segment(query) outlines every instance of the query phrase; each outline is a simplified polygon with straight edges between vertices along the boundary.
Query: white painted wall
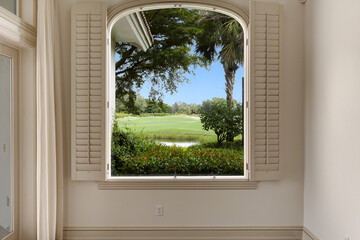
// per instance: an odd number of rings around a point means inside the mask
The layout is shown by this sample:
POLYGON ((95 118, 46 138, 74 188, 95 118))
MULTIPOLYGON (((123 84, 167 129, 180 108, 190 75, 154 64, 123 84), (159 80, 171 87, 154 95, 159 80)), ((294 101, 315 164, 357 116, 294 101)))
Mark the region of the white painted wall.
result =
MULTIPOLYGON (((212 226, 302 226, 303 222, 303 91, 304 87, 303 20, 304 8, 297 1, 281 0, 273 0, 268 2, 277 2, 284 5, 284 15, 283 70, 281 105, 281 144, 282 148, 281 157, 284 170, 284 175, 282 181, 270 182, 261 182, 257 190, 223 191, 208 190, 200 191, 183 190, 165 191, 142 191, 98 190, 96 182, 87 182, 71 181, 70 174, 70 97, 70 10, 72 5, 77 0, 60 0, 61 44, 63 59, 63 72, 65 92, 64 106, 66 115, 65 130, 66 145, 65 164, 65 197, 64 226, 72 227, 81 226, 212 226), (164 206, 164 217, 155 217, 155 207, 158 203, 164 206)), ((249 0, 227 1, 242 6, 247 10, 249 0)), ((122 1, 110 0, 111 5, 122 1)))
POLYGON ((12 63, 11 58, 0 54, 0 226, 9 231, 12 231, 12 218, 13 220, 12 211, 12 169, 12 157, 11 150, 12 146, 11 141, 12 141, 11 130, 11 90, 12 68, 12 63), (7 206, 7 198, 9 198, 10 203, 7 206))
POLYGON ((306 4, 306 32, 306 56, 305 135, 305 171, 304 194, 304 225, 320 239, 329 240, 343 240, 346 235, 352 240, 360 239, 360 173, 360 150, 360 66, 360 2, 356 0, 308 0, 306 4))

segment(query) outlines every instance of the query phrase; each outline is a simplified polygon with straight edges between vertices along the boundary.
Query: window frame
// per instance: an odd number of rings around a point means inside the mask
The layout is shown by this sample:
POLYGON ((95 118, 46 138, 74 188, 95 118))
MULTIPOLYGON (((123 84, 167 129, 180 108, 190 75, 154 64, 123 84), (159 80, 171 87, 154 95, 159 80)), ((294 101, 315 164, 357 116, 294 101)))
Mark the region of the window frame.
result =
POLYGON ((13 119, 12 123, 13 133, 13 143, 14 173, 13 177, 14 181, 14 194, 13 198, 14 204, 14 221, 13 232, 3 239, 9 240, 18 239, 22 236, 22 230, 25 224, 28 230, 36 230, 36 226, 33 221, 28 222, 36 215, 36 200, 33 196, 36 188, 36 174, 35 153, 36 147, 33 138, 35 133, 34 130, 36 126, 34 113, 36 109, 35 104, 35 65, 37 37, 37 30, 33 23, 36 22, 36 1, 26 1, 26 6, 33 6, 26 14, 21 14, 24 7, 23 0, 17 0, 17 15, 0 6, 0 45, 2 45, 13 53, 16 64, 15 76, 12 85, 12 101, 13 119))
POLYGON ((15 13, 14 13, 2 6, 0 6, 2 9, 14 15, 19 17, 21 15, 19 14, 20 6, 19 8, 20 0, 15 0, 15 13))
POLYGON ((106 93, 106 99, 107 103, 106 114, 106 133, 105 137, 106 141, 105 150, 106 162, 105 181, 98 183, 98 189, 132 189, 136 190, 145 189, 231 189, 254 189, 258 186, 256 182, 251 181, 250 168, 250 131, 251 127, 250 118, 249 99, 250 95, 250 79, 249 75, 250 71, 249 26, 249 16, 244 11, 229 4, 221 3, 221 7, 216 1, 211 1, 204 3, 197 1, 193 1, 193 3, 182 3, 170 4, 166 2, 159 1, 158 3, 139 4, 139 3, 120 4, 113 7, 108 11, 107 38, 107 50, 106 93), (164 177, 160 176, 153 176, 119 177, 111 176, 111 131, 110 122, 112 118, 112 114, 109 107, 111 93, 110 82, 111 76, 114 72, 112 61, 111 32, 112 28, 119 19, 131 13, 161 8, 175 8, 173 7, 194 8, 219 12, 232 17, 240 23, 244 32, 244 115, 244 176, 168 176, 164 177))
POLYGON ((16 239, 18 232, 19 210, 19 157, 19 147, 18 140, 19 142, 18 133, 19 120, 18 107, 18 100, 19 96, 18 91, 19 52, 15 49, 1 42, 0 43, 0 54, 7 57, 11 59, 11 77, 10 90, 11 94, 10 111, 11 109, 10 130, 11 134, 10 139, 11 145, 10 149, 11 155, 11 169, 12 173, 11 178, 11 200, 10 198, 12 209, 12 231, 3 239, 16 239))
MULTIPOLYGON (((36 39, 36 28, 33 26, 25 22, 23 19, 4 8, 0 6, 0 41, 8 45, 13 46, 17 49, 22 49, 29 48, 27 49, 35 48, 37 40, 36 39)), ((20 7, 18 4, 18 10, 20 7)))

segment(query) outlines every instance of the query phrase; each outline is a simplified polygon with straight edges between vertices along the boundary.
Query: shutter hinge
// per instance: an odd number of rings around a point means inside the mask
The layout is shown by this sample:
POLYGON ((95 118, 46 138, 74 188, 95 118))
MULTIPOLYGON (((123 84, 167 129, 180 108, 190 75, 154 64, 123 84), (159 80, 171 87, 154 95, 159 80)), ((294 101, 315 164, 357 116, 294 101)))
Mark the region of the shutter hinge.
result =
POLYGON ((247 162, 246 165, 246 170, 249 170, 249 166, 247 162))
POLYGON ((249 105, 247 100, 246 103, 246 108, 248 108, 248 104, 249 105))
POLYGON ((247 37, 246 42, 246 46, 248 46, 248 42, 249 42, 247 37))
POLYGON ((107 45, 109 45, 109 38, 107 38, 106 41, 107 45))
POLYGON ((107 169, 109 172, 109 164, 107 164, 107 169))
POLYGON ((109 108, 109 102, 108 100, 106 106, 107 104, 107 108, 109 108))

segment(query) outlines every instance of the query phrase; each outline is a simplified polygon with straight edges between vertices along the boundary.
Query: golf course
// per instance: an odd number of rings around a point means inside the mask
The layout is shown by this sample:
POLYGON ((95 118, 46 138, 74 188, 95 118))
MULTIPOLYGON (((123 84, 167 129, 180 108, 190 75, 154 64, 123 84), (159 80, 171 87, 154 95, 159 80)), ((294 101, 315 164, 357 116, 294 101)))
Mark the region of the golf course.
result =
POLYGON ((228 142, 218 143, 216 134, 211 130, 209 131, 203 130, 201 121, 197 115, 175 114, 168 114, 161 116, 135 115, 116 118, 116 123, 113 128, 112 139, 112 175, 115 176, 186 176, 243 175, 243 152, 241 140, 241 135, 236 137, 233 142, 228 142), (189 144, 195 142, 195 145, 190 146, 168 145, 163 143, 189 144))
POLYGON ((198 141, 202 143, 212 142, 216 141, 216 134, 212 131, 207 131, 202 129, 202 124, 198 116, 193 116, 182 114, 176 114, 172 115, 160 116, 138 117, 138 116, 133 117, 117 118, 117 122, 119 127, 123 129, 129 129, 139 136, 145 136, 160 140, 171 141, 198 141))

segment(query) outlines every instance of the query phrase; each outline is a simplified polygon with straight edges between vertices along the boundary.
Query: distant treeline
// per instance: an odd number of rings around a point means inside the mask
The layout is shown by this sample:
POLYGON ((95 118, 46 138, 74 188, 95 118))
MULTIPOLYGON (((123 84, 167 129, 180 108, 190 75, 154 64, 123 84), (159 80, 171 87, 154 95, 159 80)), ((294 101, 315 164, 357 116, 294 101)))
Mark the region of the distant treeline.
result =
POLYGON ((138 94, 135 101, 134 109, 129 109, 124 102, 120 99, 116 99, 116 112, 118 113, 123 112, 131 114, 135 114, 138 115, 146 113, 172 113, 174 114, 179 113, 191 115, 192 114, 199 114, 201 106, 200 104, 190 104, 183 102, 176 102, 171 106, 165 103, 149 99, 145 99, 145 98, 138 94))

